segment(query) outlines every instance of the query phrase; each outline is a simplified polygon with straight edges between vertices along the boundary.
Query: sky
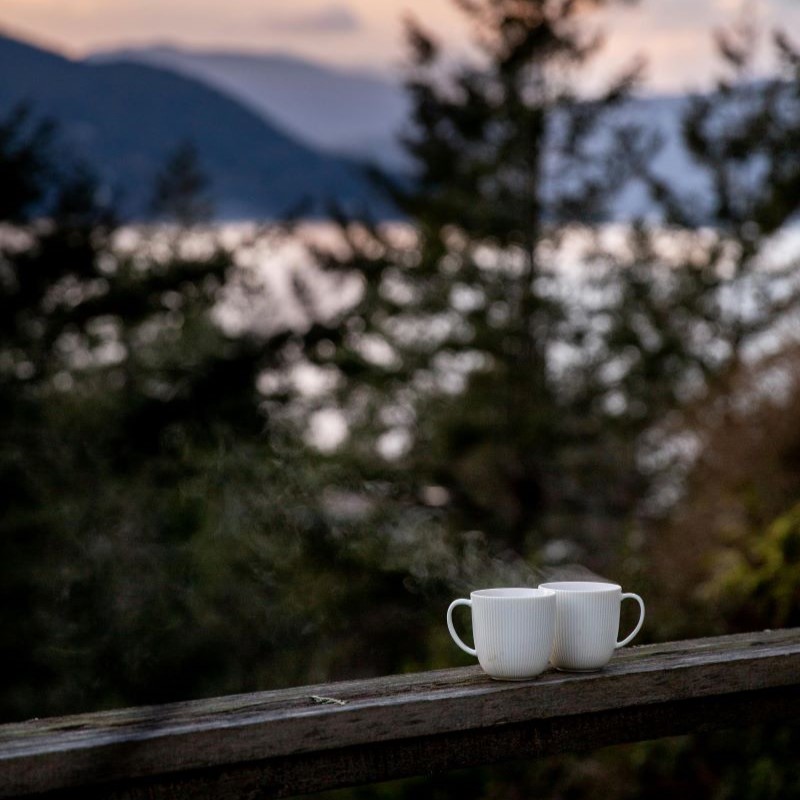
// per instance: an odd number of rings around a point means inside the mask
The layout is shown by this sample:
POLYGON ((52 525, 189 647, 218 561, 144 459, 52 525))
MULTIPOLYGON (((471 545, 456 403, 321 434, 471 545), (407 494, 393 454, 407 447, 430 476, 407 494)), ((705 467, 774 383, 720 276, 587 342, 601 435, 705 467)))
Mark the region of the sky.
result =
MULTIPOLYGON (((456 54, 466 52, 470 32, 452 0, 224 0, 0 0, 0 29, 76 57, 95 51, 120 47, 170 43, 193 48, 280 52, 298 55, 328 64, 385 72, 401 67, 404 57, 402 19, 411 14, 456 54)), ((613 72, 643 54, 648 62, 646 77, 651 88, 673 90, 697 88, 715 74, 712 32, 749 7, 763 30, 782 27, 800 44, 800 0, 641 0, 635 5, 626 3, 597 20, 607 33, 602 69, 613 72)))

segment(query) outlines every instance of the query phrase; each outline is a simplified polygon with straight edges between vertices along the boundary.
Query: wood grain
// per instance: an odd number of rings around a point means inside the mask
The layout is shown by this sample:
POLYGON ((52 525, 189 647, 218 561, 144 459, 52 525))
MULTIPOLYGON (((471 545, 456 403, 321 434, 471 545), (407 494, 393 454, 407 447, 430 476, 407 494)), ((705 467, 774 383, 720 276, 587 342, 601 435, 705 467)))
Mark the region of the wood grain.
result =
POLYGON ((637 647, 620 651, 603 671, 590 674, 547 673, 531 681, 504 683, 491 681, 476 667, 396 676, 89 714, 0 726, 0 797, 73 794, 80 787, 80 797, 149 798, 249 798, 278 797, 525 756, 582 749, 752 721, 786 720, 800 718, 800 628, 637 647))

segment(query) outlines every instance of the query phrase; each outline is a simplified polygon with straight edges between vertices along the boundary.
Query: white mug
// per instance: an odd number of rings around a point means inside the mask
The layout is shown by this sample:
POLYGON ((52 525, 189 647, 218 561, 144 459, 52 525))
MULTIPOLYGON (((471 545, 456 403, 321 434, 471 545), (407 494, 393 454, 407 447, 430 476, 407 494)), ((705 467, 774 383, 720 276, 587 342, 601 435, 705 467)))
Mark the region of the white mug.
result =
POLYGON ((558 669, 572 671, 594 671, 606 665, 616 649, 628 644, 641 629, 645 614, 644 602, 640 596, 632 593, 622 593, 620 585, 609 583, 581 581, 544 583, 539 586, 555 592, 555 632, 551 663, 558 669), (621 641, 617 641, 621 601, 627 598, 633 599, 640 605, 640 617, 633 631, 621 641))
POLYGON ((542 588, 495 588, 473 591, 468 599, 457 599, 450 604, 447 613, 447 623, 449 631, 456 644, 467 653, 477 657, 482 668, 490 677, 500 680, 522 680, 539 674, 547 667, 553 643, 555 616, 555 592, 542 588), (471 648, 462 641, 454 629, 451 612, 459 605, 471 606, 473 634, 475 648, 471 648))

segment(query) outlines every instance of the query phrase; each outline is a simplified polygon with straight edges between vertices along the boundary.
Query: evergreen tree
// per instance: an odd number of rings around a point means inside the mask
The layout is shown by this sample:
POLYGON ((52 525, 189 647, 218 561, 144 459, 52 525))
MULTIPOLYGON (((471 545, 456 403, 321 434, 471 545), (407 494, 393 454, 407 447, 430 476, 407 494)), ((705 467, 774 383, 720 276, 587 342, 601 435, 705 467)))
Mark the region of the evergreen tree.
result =
POLYGON ((702 401, 720 388, 720 398, 725 398, 724 384, 742 367, 745 348, 796 311, 800 297, 795 257, 781 260, 773 248, 776 240, 796 218, 800 205, 800 159, 796 150, 800 134, 800 58, 786 37, 775 35, 778 70, 770 79, 756 80, 750 68, 756 43, 752 27, 744 23, 718 35, 725 74, 714 92, 690 98, 683 121, 682 139, 701 191, 690 192, 667 177, 653 172, 652 148, 629 138, 626 147, 636 165, 635 174, 644 182, 664 213, 657 224, 637 224, 628 242, 628 258, 617 258, 620 267, 609 278, 620 290, 616 304, 607 310, 614 323, 609 338, 610 352, 636 354, 616 378, 615 389, 634 402, 625 412, 631 424, 645 426, 680 408, 695 415, 702 401))
POLYGON ((568 375, 557 367, 557 349, 574 335, 566 307, 575 299, 559 296, 559 246, 567 224, 603 220, 607 201, 626 180, 626 162, 611 137, 597 136, 599 123, 626 95, 636 77, 633 69, 599 96, 581 97, 576 89, 581 71, 597 50, 598 40, 586 34, 585 6, 600 7, 601 3, 488 0, 458 3, 473 25, 478 56, 474 62, 450 68, 434 38, 413 23, 408 30, 414 56, 408 85, 413 101, 413 122, 404 142, 416 168, 410 186, 378 177, 414 228, 408 236, 364 222, 341 219, 345 252, 318 254, 326 269, 357 275, 363 286, 360 302, 337 319, 328 331, 322 325, 309 332, 310 356, 323 365, 334 365, 343 377, 341 403, 351 428, 350 450, 373 476, 389 473, 403 503, 442 516, 451 531, 481 530, 499 548, 511 547, 516 553, 538 554, 548 539, 564 535, 575 541, 578 529, 611 512, 611 499, 596 476, 578 481, 572 464, 597 434, 575 405, 568 375), (392 458, 381 461, 380 451, 393 451, 392 458))
MULTIPOLYGON (((233 253, 212 241, 205 249, 187 248, 173 237, 165 250, 156 229, 121 228, 112 210, 100 201, 96 183, 84 167, 53 158, 54 128, 20 109, 0 120, 0 173, 4 182, 0 239, 0 493, 0 589, 5 613, 0 628, 0 653, 8 669, 0 697, 0 716, 5 719, 186 696, 212 686, 241 689, 241 669, 265 658, 272 642, 253 606, 256 595, 266 610, 279 602, 266 584, 255 577, 265 562, 282 575, 280 551, 292 551, 264 534, 277 527, 290 535, 308 529, 298 522, 305 489, 300 479, 279 492, 280 503, 266 502, 277 476, 290 474, 298 448, 288 443, 277 458, 278 437, 265 413, 256 380, 263 370, 292 360, 286 348, 292 332, 278 315, 258 333, 227 334, 213 316, 225 288, 241 278, 233 253)), ((272 615, 289 619, 285 609, 272 615)))
MULTIPOLYGON (((763 358, 789 353, 796 342, 795 321, 800 305, 800 275, 797 251, 786 237, 800 212, 800 171, 796 144, 800 137, 800 59, 795 47, 780 33, 774 39, 778 68, 774 77, 756 80, 750 70, 756 39, 747 24, 719 35, 724 76, 714 91, 688 100, 681 136, 693 168, 694 192, 655 172, 650 157, 654 146, 632 136, 625 145, 639 176, 663 211, 661 221, 634 224, 621 255, 596 253, 606 265, 599 280, 610 303, 600 305, 607 322, 607 335, 583 391, 604 414, 607 428, 633 444, 643 484, 636 506, 640 574, 652 576, 650 618, 673 636, 697 635, 710 621, 694 589, 708 570, 714 548, 729 535, 734 514, 731 503, 716 519, 708 511, 733 489, 720 488, 731 454, 722 455, 728 435, 741 426, 743 409, 752 409, 751 425, 758 426, 759 388, 749 384, 762 369, 755 365, 763 358), (675 615, 675 597, 685 598, 686 614, 675 615)), ((744 518, 753 519, 761 514, 751 505, 744 518)))
POLYGON ((156 219, 172 222, 184 227, 210 221, 213 216, 213 203, 209 192, 210 181, 202 169, 197 149, 191 141, 185 141, 178 145, 168 158, 163 168, 156 177, 151 209, 156 219))
MULTIPOLYGON (((613 280, 620 289, 610 339, 612 349, 630 354, 614 388, 629 404, 626 424, 639 432, 640 455, 656 476, 643 527, 640 574, 648 580, 648 617, 663 638, 678 638, 794 625, 800 609, 797 593, 798 553, 798 415, 797 315, 800 310, 800 255, 793 234, 800 206, 800 51, 783 33, 773 35, 778 68, 770 78, 756 78, 752 66, 757 36, 748 20, 718 35, 725 73, 714 92, 691 99, 684 119, 683 140, 706 190, 692 195, 654 173, 648 160, 640 160, 637 169, 663 206, 665 227, 639 225, 632 238, 631 259, 613 280)), ((671 795, 688 788, 705 796, 737 798, 798 796, 798 781, 791 754, 797 750, 797 726, 750 726, 745 737, 740 730, 638 746, 635 760, 620 752, 612 769, 618 782, 620 765, 628 774, 629 796, 671 795)))
POLYGON ((0 719, 7 720, 230 693, 395 671, 425 659, 425 640, 438 608, 409 597, 405 587, 408 561, 371 537, 371 521, 349 513, 345 497, 329 494, 331 469, 285 425, 300 402, 289 381, 302 341, 254 269, 240 265, 266 244, 260 232, 231 251, 211 229, 180 226, 120 226, 86 171, 61 159, 57 170, 49 146, 55 133, 21 111, 0 122, 0 171, 10 186, 0 233, 0 492, 5 500, 0 510, 0 652, 6 666, 0 697, 0 719), (247 316, 251 298, 259 300, 257 326, 238 319, 235 332, 222 325, 220 306, 230 303, 247 316), (258 388, 266 383, 279 387, 268 395, 258 388))

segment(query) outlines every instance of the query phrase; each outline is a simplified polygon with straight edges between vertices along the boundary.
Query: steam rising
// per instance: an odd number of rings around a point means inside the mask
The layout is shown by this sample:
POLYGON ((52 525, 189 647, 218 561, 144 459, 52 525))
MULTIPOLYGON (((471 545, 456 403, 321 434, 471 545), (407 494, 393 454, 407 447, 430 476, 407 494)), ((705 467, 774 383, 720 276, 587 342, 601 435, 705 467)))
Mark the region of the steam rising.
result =
POLYGON ((499 554, 492 553, 486 538, 482 532, 472 531, 461 535, 456 543, 448 542, 444 536, 414 537, 416 546, 409 565, 414 589, 425 593, 427 583, 435 582, 446 584, 455 593, 465 597, 475 589, 502 587, 535 587, 544 582, 559 581, 587 581, 612 582, 607 578, 597 574, 581 564, 571 563, 534 567, 514 551, 505 551, 499 554))
POLYGON ((489 558, 479 564, 474 564, 471 574, 465 575, 452 581, 453 588, 465 595, 476 589, 502 587, 535 587, 542 583, 558 581, 580 581, 613 582, 578 563, 539 567, 533 567, 516 554, 507 553, 500 557, 489 558))

